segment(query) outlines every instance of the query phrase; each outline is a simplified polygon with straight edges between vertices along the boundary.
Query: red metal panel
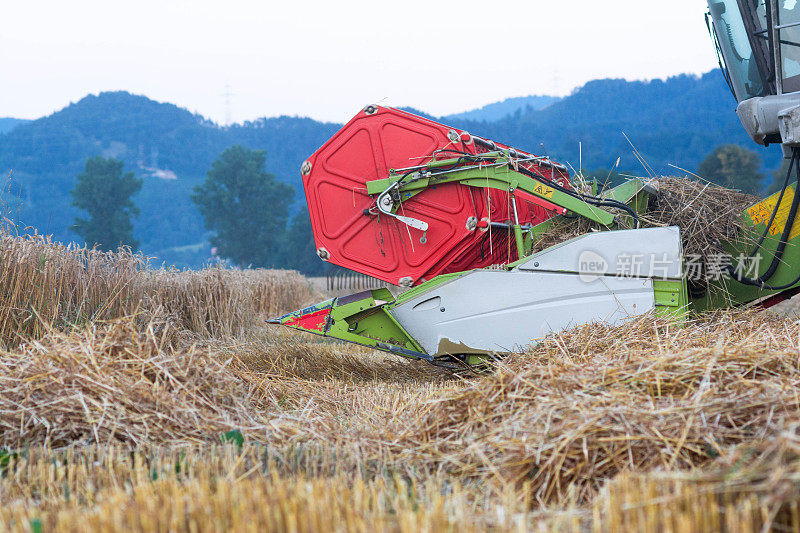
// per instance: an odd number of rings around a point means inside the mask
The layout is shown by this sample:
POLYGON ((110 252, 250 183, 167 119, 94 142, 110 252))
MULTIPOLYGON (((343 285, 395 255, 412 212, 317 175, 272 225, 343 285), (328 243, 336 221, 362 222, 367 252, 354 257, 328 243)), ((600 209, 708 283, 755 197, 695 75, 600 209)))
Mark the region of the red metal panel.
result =
MULTIPOLYGON (((371 106, 356 116, 308 159, 303 178, 317 249, 333 263, 398 285, 405 278, 414 284, 447 271, 467 270, 515 260, 516 250, 510 256, 503 231, 486 232, 467 229, 468 218, 507 221, 511 219, 510 197, 506 192, 449 184, 433 187, 403 202, 399 214, 423 220, 430 225, 426 234, 387 217, 374 214, 374 199, 366 194, 366 181, 388 177, 389 170, 423 164, 433 160, 435 150, 450 148, 474 154, 485 151, 476 147, 465 132, 396 109, 371 106), (453 132, 462 140, 453 143, 447 135, 453 132)), ((555 206, 539 198, 517 192, 516 196, 520 222, 536 224, 552 216, 555 206)), ((568 186, 568 175, 555 172, 552 176, 568 186)))
POLYGON ((331 312, 331 307, 289 318, 283 325, 307 331, 319 333, 321 334, 325 332, 325 327, 327 319, 331 312))

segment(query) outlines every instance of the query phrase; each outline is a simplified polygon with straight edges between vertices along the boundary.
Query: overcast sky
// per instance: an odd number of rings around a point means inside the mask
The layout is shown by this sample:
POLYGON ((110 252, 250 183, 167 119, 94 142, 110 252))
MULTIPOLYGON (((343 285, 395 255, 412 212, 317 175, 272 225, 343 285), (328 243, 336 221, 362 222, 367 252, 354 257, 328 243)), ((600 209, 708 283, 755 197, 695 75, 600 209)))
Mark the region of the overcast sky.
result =
POLYGON ((565 94, 589 80, 606 77, 653 79, 677 74, 707 72, 718 64, 703 20, 706 4, 703 0, 573 0, 347 1, 141 0, 121 2, 116 0, 3 0, 0 9, 0 117, 38 118, 92 93, 109 90, 125 90, 185 107, 219 122, 226 122, 226 83, 231 87, 230 117, 235 121, 285 114, 309 116, 320 120, 344 121, 367 103, 411 106, 436 115, 462 111, 513 96, 536 94, 565 94))

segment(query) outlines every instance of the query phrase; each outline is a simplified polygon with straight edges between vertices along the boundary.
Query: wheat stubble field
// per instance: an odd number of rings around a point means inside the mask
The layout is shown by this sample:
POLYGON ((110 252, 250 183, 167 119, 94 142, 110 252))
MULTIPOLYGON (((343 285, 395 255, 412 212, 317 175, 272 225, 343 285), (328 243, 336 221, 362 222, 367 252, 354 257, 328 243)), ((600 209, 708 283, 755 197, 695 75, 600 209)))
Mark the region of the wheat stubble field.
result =
POLYGON ((647 316, 622 328, 589 326, 550 338, 527 353, 511 356, 494 372, 478 376, 454 375, 436 368, 265 326, 262 320, 322 298, 303 277, 293 272, 209 270, 186 272, 150 269, 142 258, 123 251, 111 254, 64 247, 43 239, 2 234, 0 246, 0 529, 16 531, 243 531, 412 531, 531 530, 600 531, 797 530, 800 525, 800 324, 795 315, 732 311, 696 318, 682 328, 647 316))

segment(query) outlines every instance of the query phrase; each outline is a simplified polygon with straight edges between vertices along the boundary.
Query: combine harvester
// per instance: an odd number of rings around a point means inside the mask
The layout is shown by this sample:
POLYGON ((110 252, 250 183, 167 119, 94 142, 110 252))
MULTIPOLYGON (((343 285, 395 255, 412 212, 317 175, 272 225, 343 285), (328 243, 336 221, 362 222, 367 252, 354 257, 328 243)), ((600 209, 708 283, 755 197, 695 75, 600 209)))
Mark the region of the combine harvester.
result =
POLYGON ((756 270, 746 273, 734 259, 726 263, 724 276, 701 286, 688 285, 679 227, 639 228, 639 220, 657 190, 637 178, 603 193, 571 182, 566 165, 395 109, 368 105, 301 166, 318 256, 323 260, 408 289, 397 297, 384 288, 329 300, 270 321, 289 327, 445 366, 475 365, 531 345, 550 333, 589 323, 617 324, 648 312, 682 318, 688 312, 756 304, 767 307, 800 292, 800 224, 794 224, 800 201, 800 34, 800 6, 792 2, 729 0, 709 3, 708 20, 724 73, 739 104, 737 112, 749 134, 759 144, 780 143, 791 162, 783 191, 743 212, 744 235, 718 246, 731 258, 753 258, 756 270), (594 230, 538 252, 532 250, 539 238, 579 219, 594 230))

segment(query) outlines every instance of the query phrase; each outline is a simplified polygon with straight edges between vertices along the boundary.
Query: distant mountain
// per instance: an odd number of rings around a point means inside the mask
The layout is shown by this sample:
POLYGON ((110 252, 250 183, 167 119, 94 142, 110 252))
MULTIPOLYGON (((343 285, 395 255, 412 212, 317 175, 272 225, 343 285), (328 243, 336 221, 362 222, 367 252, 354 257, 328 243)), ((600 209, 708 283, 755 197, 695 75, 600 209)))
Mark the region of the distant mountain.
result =
POLYGON ((17 126, 24 123, 28 122, 28 120, 12 118, 4 118, 0 117, 0 135, 12 130, 17 126))
POLYGON ((411 107, 404 106, 396 108, 406 112, 411 113, 424 118, 436 121, 441 120, 436 117, 418 109, 411 107))
POLYGON ((213 160, 227 147, 236 144, 267 151, 267 168, 281 180, 293 184, 298 191, 295 197, 297 204, 305 200, 300 190, 299 169, 302 161, 329 138, 339 127, 305 118, 285 117, 263 119, 229 127, 220 127, 208 120, 171 104, 160 103, 124 91, 89 96, 49 116, 20 125, 0 137, 0 168, 3 178, 13 169, 12 189, 4 188, 0 199, 18 221, 18 226, 34 226, 41 233, 52 233, 57 240, 70 241, 78 238, 69 228, 78 212, 70 205, 70 192, 87 158, 96 155, 123 159, 126 170, 134 170, 145 182, 136 200, 142 212, 135 222, 135 233, 145 253, 182 265, 197 265, 209 252, 192 246, 205 241, 203 221, 189 196, 193 187, 202 181, 213 160))
POLYGON ((562 99, 560 97, 550 96, 526 96, 518 97, 508 98, 500 102, 493 103, 474 110, 448 115, 441 118, 444 120, 462 120, 494 122, 513 115, 519 112, 526 113, 543 109, 562 99))
POLYGON ((632 82, 618 79, 593 80, 566 98, 543 109, 505 118, 494 122, 452 121, 453 126, 536 153, 546 152, 558 160, 568 162, 577 170, 579 166, 579 141, 582 146, 582 169, 610 168, 620 158, 620 170, 646 175, 624 133, 655 174, 679 173, 671 164, 694 171, 705 156, 717 145, 733 143, 759 152, 768 171, 778 167, 782 158, 779 147, 759 148, 745 133, 735 113, 736 103, 719 70, 714 70, 702 76, 684 75, 662 80, 632 82))
MULTIPOLYGON (((143 189, 135 199, 142 213, 135 223, 135 235, 145 253, 177 265, 196 266, 208 257, 208 247, 202 219, 189 197, 193 187, 202 181, 211 163, 225 148, 237 144, 267 151, 267 170, 296 188, 295 205, 304 203, 299 171, 302 162, 337 131, 340 125, 293 117, 266 118, 225 128, 182 108, 124 92, 88 96, 49 116, 20 124, 0 137, 0 175, 4 179, 13 170, 11 187, 3 186, 0 198, 8 216, 64 242, 78 238, 69 229, 77 213, 70 203, 70 191, 87 158, 94 155, 114 156, 145 180, 143 189)), ((677 172, 669 163, 694 171, 704 156, 720 144, 733 143, 759 150, 745 134, 734 111, 736 104, 718 70, 702 76, 680 76, 663 81, 637 82, 606 80, 592 81, 569 96, 540 109, 526 107, 495 121, 459 119, 451 115, 441 120, 447 124, 536 153, 544 153, 579 168, 578 143, 582 142, 583 169, 610 168, 619 157, 621 170, 641 175, 645 173, 622 133, 627 135, 656 174, 677 172)), ((767 170, 780 165, 779 149, 761 150, 767 170)))

